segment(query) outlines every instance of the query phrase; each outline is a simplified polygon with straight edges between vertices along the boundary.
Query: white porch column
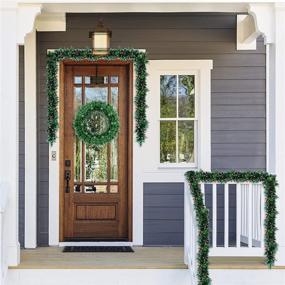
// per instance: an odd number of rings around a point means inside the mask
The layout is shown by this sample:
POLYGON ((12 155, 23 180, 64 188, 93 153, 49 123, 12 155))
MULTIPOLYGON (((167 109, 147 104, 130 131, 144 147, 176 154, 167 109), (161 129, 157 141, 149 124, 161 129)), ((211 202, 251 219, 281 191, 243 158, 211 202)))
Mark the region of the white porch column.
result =
POLYGON ((275 164, 275 169, 279 185, 277 195, 278 195, 277 206, 278 213, 277 224, 277 241, 279 246, 277 254, 277 265, 285 265, 285 227, 284 225, 285 215, 285 141, 285 84, 284 75, 285 77, 285 36, 284 32, 285 24, 285 4, 276 4, 275 9, 274 26, 275 24, 275 43, 270 47, 271 61, 272 65, 274 62, 275 88, 275 124, 276 128, 275 135, 275 147, 276 151, 275 164))
POLYGON ((0 19, 1 23, 0 28, 1 41, 0 50, 0 134, 0 182, 4 184, 8 189, 7 219, 5 233, 7 235, 8 257, 8 265, 17 265, 19 261, 18 223, 18 57, 17 34, 17 12, 16 8, 13 4, 5 4, 0 7, 0 19))
POLYGON ((284 78, 285 72, 285 37, 284 33, 285 21, 285 4, 250 4, 248 12, 254 16, 258 29, 265 38, 265 43, 267 46, 267 90, 268 94, 267 107, 267 126, 268 130, 267 147, 268 147, 267 168, 270 173, 276 174, 279 185, 277 189, 277 209, 278 213, 277 218, 276 225, 278 229, 276 236, 278 245, 278 249, 276 257, 276 265, 285 265, 285 229, 284 225, 285 211, 285 130, 284 126, 285 118, 285 82, 284 78))
POLYGON ((37 244, 37 167, 37 114, 36 71, 36 32, 33 31, 25 36, 25 113, 25 188, 25 248, 36 248, 37 244))
POLYGON ((42 6, 39 4, 30 4, 22 5, 17 6, 17 24, 18 32, 17 37, 18 43, 21 43, 25 45, 25 248, 35 248, 37 245, 37 134, 36 129, 37 131, 36 81, 36 33, 34 27, 36 18, 41 12, 42 6))
POLYGON ((0 2, 0 34, 1 38, 0 53, 0 145, 0 183, 8 189, 8 195, 7 218, 5 231, 8 242, 7 246, 8 256, 8 265, 18 265, 20 257, 20 250, 18 239, 18 166, 19 162, 18 151, 18 79, 18 44, 23 44, 25 35, 32 31, 35 18, 41 11, 41 5, 22 5, 20 8, 14 0, 9 1, 0 2))

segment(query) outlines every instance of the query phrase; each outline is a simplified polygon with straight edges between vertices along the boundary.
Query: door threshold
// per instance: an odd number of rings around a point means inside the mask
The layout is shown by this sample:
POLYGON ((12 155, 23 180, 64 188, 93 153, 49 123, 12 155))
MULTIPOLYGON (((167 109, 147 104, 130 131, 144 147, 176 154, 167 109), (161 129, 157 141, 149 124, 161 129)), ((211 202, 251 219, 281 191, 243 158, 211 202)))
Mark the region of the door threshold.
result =
POLYGON ((82 241, 72 241, 70 242, 61 242, 59 243, 59 247, 70 246, 133 246, 133 242, 109 241, 101 241, 103 242, 98 241, 94 242, 82 241))

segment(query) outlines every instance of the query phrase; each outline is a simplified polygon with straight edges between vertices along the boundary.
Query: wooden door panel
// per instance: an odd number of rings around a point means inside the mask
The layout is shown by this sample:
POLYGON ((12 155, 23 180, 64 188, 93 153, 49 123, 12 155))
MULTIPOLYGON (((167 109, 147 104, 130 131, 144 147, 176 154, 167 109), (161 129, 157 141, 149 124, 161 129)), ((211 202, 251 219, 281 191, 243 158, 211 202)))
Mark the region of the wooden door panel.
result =
POLYGON ((91 240, 98 241, 103 240, 101 241, 108 240, 125 240, 125 237, 120 238, 120 236, 118 236, 118 228, 116 225, 105 223, 103 226, 99 224, 93 223, 91 225, 87 223, 81 223, 76 226, 76 230, 74 232, 74 238, 70 239, 70 238, 65 239, 68 240, 91 240), (95 237, 90 237, 90 232, 92 232, 94 236, 95 237), (109 228, 107 232, 105 228, 109 228), (114 238, 114 235, 116 235, 116 238, 114 238), (77 237, 80 236, 80 238, 77 237))
POLYGON ((69 188, 66 180, 61 177, 61 181, 63 197, 62 209, 63 217, 63 240, 101 240, 109 239, 116 240, 130 240, 131 200, 130 170, 132 133, 131 126, 132 117, 131 112, 130 80, 129 75, 131 74, 130 65, 98 65, 88 63, 84 64, 67 64, 64 68, 64 86, 63 130, 60 134, 64 136, 62 150, 64 151, 62 164, 64 175, 68 170, 70 174, 69 188), (112 105, 118 113, 120 124, 118 136, 110 143, 100 148, 93 146, 87 146, 76 137, 72 126, 75 115, 80 106, 95 100, 103 101, 112 105))
POLYGON ((110 205, 111 204, 99 205, 87 205, 81 204, 83 205, 77 205, 76 208, 76 220, 99 220, 97 221, 106 220, 116 220, 116 204, 110 205))

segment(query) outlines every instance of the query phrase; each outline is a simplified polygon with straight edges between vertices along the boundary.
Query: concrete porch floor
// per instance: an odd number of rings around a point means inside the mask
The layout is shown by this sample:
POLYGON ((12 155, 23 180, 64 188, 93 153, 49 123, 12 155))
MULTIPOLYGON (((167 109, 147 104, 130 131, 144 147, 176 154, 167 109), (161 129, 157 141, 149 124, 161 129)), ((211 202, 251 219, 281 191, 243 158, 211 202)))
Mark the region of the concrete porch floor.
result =
POLYGON ((25 249, 21 250, 21 262, 19 266, 15 267, 10 267, 10 269, 183 269, 187 268, 183 260, 183 247, 133 247, 134 253, 84 253, 62 253, 63 248, 55 247, 40 247, 35 249, 25 249))
MULTIPOLYGON (((10 269, 186 269, 187 267, 184 263, 184 256, 183 247, 133 247, 134 253, 63 253, 61 247, 41 247, 34 249, 21 249, 21 263, 16 267, 10 267, 10 269)), ((264 262, 264 258, 256 257, 210 257, 210 269, 268 269, 264 262)), ((273 267, 276 269, 285 269, 284 267, 273 267)))

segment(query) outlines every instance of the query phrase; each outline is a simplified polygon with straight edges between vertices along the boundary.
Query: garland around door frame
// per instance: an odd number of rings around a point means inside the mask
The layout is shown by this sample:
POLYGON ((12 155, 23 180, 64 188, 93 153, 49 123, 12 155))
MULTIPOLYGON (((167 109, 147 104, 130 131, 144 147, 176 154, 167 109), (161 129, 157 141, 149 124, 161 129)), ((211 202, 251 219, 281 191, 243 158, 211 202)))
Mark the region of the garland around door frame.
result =
POLYGON ((93 51, 91 48, 81 49, 67 48, 69 49, 57 49, 47 53, 47 78, 46 83, 48 102, 48 115, 47 113, 48 125, 47 129, 48 137, 48 141, 51 145, 56 141, 57 131, 59 126, 58 117, 58 103, 59 101, 57 93, 58 81, 58 62, 66 60, 71 60, 78 61, 85 60, 93 62, 104 60, 110 61, 114 60, 133 61, 135 69, 136 80, 135 84, 136 88, 135 103, 135 120, 136 124, 135 126, 136 140, 140 146, 144 143, 146 136, 146 131, 148 126, 148 122, 146 116, 146 110, 147 106, 146 103, 147 85, 146 80, 147 76, 146 65, 148 61, 147 58, 146 53, 135 49, 110 49, 109 55, 103 56, 99 56, 93 55, 93 51))

